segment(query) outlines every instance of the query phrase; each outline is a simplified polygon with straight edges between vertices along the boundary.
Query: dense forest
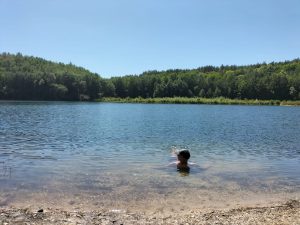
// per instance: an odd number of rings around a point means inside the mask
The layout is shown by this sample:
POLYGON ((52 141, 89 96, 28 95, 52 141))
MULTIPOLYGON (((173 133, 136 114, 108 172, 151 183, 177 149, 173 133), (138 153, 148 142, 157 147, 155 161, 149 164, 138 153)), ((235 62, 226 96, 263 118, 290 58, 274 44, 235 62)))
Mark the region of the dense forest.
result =
POLYGON ((92 100, 99 98, 106 97, 132 98, 139 97, 146 98, 179 97, 203 97, 205 98, 222 97, 234 99, 255 99, 300 100, 300 60, 296 59, 291 61, 266 63, 244 66, 207 66, 189 70, 147 71, 140 75, 129 75, 121 77, 114 77, 107 79, 101 78, 98 74, 92 73, 85 69, 71 64, 55 63, 40 58, 24 56, 20 53, 15 55, 3 52, 0 56, 0 99, 11 100, 92 100))
POLYGON ((75 66, 71 64, 66 65, 61 63, 50 62, 40 58, 23 56, 20 54, 15 55, 6 53, 0 54, 0 99, 31 100, 68 100, 91 99, 97 98, 100 91, 100 77, 96 74, 94 74, 83 68, 75 66))

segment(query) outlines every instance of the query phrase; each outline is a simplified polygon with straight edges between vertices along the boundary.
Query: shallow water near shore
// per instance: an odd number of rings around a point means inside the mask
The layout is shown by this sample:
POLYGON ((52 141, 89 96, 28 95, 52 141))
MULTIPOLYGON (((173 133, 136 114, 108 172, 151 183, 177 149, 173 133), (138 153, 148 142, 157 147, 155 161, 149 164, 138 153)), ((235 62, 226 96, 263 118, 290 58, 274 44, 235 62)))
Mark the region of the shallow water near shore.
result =
POLYGON ((257 106, 189 105, 166 105, 52 102, 0 102, 0 206, 36 204, 69 207, 95 208, 102 207, 121 210, 125 209, 157 211, 168 210, 172 211, 199 208, 229 207, 237 205, 262 204, 295 198, 299 198, 300 186, 300 107, 257 106), (177 173, 176 168, 167 166, 173 159, 170 153, 172 148, 185 148, 190 150, 192 156, 190 160, 197 164, 188 175, 177 173))

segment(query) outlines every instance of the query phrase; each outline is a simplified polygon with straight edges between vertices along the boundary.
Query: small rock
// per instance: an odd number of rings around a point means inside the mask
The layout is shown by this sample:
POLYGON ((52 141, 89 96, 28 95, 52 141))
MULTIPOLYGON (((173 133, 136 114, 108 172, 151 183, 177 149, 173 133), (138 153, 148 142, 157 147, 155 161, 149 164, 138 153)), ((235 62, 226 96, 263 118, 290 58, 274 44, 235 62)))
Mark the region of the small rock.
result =
POLYGON ((76 202, 73 200, 69 201, 70 206, 71 205, 74 205, 76 202))
POLYGON ((43 209, 39 209, 37 212, 39 213, 43 213, 45 211, 43 209))

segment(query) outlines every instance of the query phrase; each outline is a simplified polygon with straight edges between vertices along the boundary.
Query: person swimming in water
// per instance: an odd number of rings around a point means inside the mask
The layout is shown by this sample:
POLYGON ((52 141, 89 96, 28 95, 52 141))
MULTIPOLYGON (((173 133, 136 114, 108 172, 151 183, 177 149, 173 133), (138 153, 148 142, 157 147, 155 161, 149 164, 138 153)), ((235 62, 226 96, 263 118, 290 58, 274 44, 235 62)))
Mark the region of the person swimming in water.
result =
POLYGON ((173 152, 171 152, 177 156, 177 161, 170 164, 171 165, 172 165, 176 164, 177 168, 178 171, 183 172, 189 172, 190 168, 188 162, 188 161, 190 157, 190 153, 189 151, 184 149, 184 150, 179 151, 173 150, 173 152))
POLYGON ((178 158, 177 165, 177 169, 180 171, 189 171, 190 168, 188 164, 188 161, 190 157, 190 152, 187 150, 184 150, 180 151, 177 155, 177 160, 178 158))
POLYGON ((203 172, 210 168, 210 166, 200 166, 196 163, 192 162, 189 162, 189 160, 191 156, 190 151, 186 149, 177 149, 176 147, 172 147, 171 151, 172 157, 177 157, 177 161, 174 162, 174 161, 167 165, 173 167, 177 166, 176 167, 178 172, 179 172, 181 176, 188 176, 192 170, 193 173, 198 173, 203 172))

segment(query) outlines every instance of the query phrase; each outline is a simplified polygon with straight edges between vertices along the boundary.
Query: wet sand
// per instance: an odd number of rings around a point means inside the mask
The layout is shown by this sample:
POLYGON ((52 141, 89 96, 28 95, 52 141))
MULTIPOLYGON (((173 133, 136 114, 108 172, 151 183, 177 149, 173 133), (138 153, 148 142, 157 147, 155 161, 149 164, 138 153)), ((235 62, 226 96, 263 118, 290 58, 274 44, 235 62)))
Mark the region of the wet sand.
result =
POLYGON ((9 192, 0 194, 0 224, 36 224, 40 225, 57 224, 111 224, 115 225, 128 224, 168 224, 172 225, 179 224, 250 224, 290 224, 300 225, 300 203, 299 192, 284 193, 282 192, 275 193, 267 192, 251 192, 247 190, 243 190, 232 192, 219 190, 218 192, 205 189, 206 190, 178 188, 170 189, 160 192, 149 189, 147 193, 145 190, 138 191, 127 186, 113 192, 94 193, 90 192, 72 193, 67 190, 59 192, 35 192, 25 191, 9 192))
POLYGON ((19 208, 5 207, 0 209, 0 220, 1 224, 37 224, 41 225, 56 224, 101 224, 106 225, 145 224, 168 224, 172 225, 181 224, 238 224, 247 225, 257 224, 272 225, 279 224, 296 225, 300 224, 300 202, 296 200, 291 200, 285 203, 260 207, 240 207, 232 209, 220 210, 212 210, 204 211, 198 210, 178 212, 169 215, 162 213, 152 213, 134 212, 118 210, 108 210, 104 208, 96 210, 86 211, 80 211, 76 210, 70 211, 52 208, 41 209, 37 208, 19 208))

